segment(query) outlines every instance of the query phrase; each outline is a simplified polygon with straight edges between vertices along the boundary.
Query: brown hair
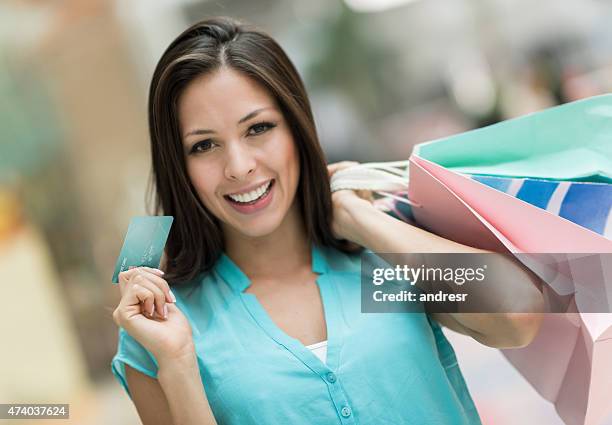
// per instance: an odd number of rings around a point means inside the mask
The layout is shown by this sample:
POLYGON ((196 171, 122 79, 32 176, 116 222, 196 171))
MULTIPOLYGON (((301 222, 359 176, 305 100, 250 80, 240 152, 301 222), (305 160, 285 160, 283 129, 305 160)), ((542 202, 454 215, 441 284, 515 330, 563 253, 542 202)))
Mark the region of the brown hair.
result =
POLYGON ((299 74, 281 47, 267 34, 229 18, 222 17, 204 20, 188 28, 173 41, 163 54, 156 67, 149 90, 148 114, 152 160, 151 182, 155 184, 156 194, 154 213, 175 216, 165 251, 166 278, 170 284, 190 280, 213 266, 225 248, 219 220, 207 210, 200 200, 188 177, 179 129, 177 106, 179 97, 189 83, 197 77, 224 67, 241 72, 266 88, 276 100, 290 128, 299 153, 300 173, 297 194, 306 232, 311 242, 347 250, 346 244, 334 238, 331 229, 332 207, 328 173, 323 153, 319 143, 309 101, 299 74))

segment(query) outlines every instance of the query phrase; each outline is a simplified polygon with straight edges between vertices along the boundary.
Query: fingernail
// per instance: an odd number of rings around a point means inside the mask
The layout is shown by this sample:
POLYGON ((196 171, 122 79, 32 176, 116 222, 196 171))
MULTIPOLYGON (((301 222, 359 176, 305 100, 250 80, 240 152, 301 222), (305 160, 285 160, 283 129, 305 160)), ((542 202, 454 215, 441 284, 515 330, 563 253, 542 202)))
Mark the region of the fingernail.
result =
POLYGON ((162 275, 166 274, 165 273, 165 272, 159 269, 154 269, 157 271, 162 275))
POLYGON ((176 303, 176 298, 171 289, 169 289, 169 293, 173 303, 176 303))
POLYGON ((154 307, 156 306, 152 305, 150 313, 150 316, 153 317, 154 311, 154 307))
POLYGON ((164 319, 167 319, 168 313, 168 309, 167 305, 164 305, 164 319))

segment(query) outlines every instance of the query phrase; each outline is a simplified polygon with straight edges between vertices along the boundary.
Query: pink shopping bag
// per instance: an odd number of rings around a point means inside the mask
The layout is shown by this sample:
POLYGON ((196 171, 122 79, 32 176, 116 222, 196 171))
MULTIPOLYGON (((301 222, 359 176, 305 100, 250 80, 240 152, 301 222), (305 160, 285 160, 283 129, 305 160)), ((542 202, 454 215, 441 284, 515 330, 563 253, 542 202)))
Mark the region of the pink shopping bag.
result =
MULTIPOLYGON (((437 234, 467 245, 499 252, 526 253, 612 253, 612 241, 578 225, 418 156, 413 154, 410 161, 409 198, 416 206, 412 210, 414 218, 419 225, 437 234)), ((601 421, 612 409, 612 313, 582 313, 574 301, 566 314, 547 314, 539 333, 530 345, 522 349, 503 350, 505 356, 543 397, 554 403, 559 416, 569 425, 594 425, 601 421)), ((553 297, 568 289, 563 284, 555 286, 555 282, 546 282, 550 285, 544 287, 545 296, 553 297)), ((612 270, 601 270, 604 284, 612 278, 612 270)), ((571 266, 572 260, 566 258, 556 266, 571 266)), ((537 273, 541 264, 526 264, 537 273)))

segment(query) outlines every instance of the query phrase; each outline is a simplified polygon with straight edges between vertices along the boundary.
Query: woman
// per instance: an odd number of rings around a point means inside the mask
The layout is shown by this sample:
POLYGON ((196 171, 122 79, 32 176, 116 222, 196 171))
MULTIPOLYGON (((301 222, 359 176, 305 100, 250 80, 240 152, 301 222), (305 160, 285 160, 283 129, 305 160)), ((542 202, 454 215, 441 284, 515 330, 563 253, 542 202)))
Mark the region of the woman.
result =
MULTIPOLYGON (((538 330, 538 315, 400 314, 361 314, 360 309, 360 258, 346 241, 376 252, 480 252, 403 223, 375 209, 370 201, 349 190, 329 193, 329 175, 354 163, 326 165, 318 142, 309 102, 299 75, 281 48, 268 35, 225 18, 202 21, 182 33, 165 51, 155 71, 149 93, 149 121, 158 212, 176 217, 166 249, 165 271, 138 267, 120 274, 121 302, 112 316, 121 329, 113 371, 131 397, 144 424, 471 424, 480 422, 450 347, 437 322, 473 337, 489 346, 504 347, 526 345, 538 330)), ((535 311, 541 301, 528 273, 510 262, 508 277, 514 292, 524 294, 526 312, 535 311)))

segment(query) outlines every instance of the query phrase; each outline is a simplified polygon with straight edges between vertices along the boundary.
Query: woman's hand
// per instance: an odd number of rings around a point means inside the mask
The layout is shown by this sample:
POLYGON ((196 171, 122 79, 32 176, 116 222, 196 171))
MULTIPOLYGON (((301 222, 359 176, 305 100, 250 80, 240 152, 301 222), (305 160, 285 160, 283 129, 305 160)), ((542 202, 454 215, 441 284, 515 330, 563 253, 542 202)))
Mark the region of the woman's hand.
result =
MULTIPOLYGON (((372 192, 367 190, 340 190, 332 193, 333 217, 332 230, 337 238, 356 242, 358 241, 356 224, 354 219, 355 215, 363 210, 371 209, 375 209, 372 203, 373 199, 372 192)), ((358 162, 350 161, 343 161, 328 165, 328 170, 330 178, 336 172, 342 169, 348 168, 359 164, 358 162)))
POLYGON ((160 276, 164 273, 159 270, 146 267, 138 267, 119 273, 119 285, 122 297, 118 306, 113 313, 113 318, 116 324, 122 327, 133 337, 154 355, 160 365, 165 362, 180 359, 181 357, 192 356, 194 349, 190 324, 180 310, 174 303, 176 301, 166 281, 160 276))

